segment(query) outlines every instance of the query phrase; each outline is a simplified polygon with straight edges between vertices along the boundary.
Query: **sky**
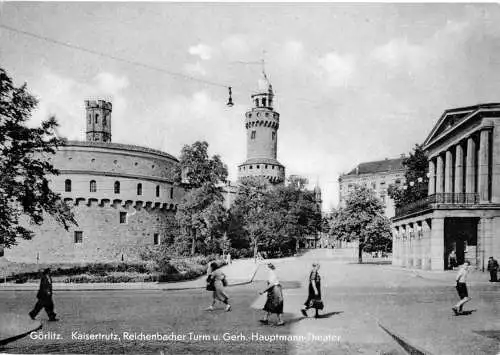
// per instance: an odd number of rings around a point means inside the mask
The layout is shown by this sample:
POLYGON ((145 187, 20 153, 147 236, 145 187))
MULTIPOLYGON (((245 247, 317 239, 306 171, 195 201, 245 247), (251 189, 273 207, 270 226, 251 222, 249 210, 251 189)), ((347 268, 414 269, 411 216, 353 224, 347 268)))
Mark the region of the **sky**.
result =
POLYGON ((258 63, 264 58, 266 73, 275 91, 275 109, 281 114, 278 138, 278 159, 286 168, 286 173, 307 176, 312 188, 318 181, 323 193, 323 210, 330 210, 338 205, 338 177, 362 162, 399 157, 424 140, 445 109, 489 102, 500 102, 500 6, 492 4, 287 3, 240 3, 38 2, 0 2, 0 24, 107 55, 88 53, 0 28, 0 64, 18 85, 26 82, 30 91, 40 100, 30 122, 34 125, 54 114, 58 120, 60 136, 81 140, 85 137, 85 99, 102 98, 113 101, 112 141, 160 149, 178 157, 183 146, 202 139, 209 142, 209 154, 219 154, 228 167, 230 180, 237 180, 237 165, 246 160, 245 112, 251 107, 250 95, 257 90, 262 66, 258 63), (228 86, 232 86, 234 107, 227 107, 228 86), (129 62, 112 59, 107 56, 122 58, 129 62))

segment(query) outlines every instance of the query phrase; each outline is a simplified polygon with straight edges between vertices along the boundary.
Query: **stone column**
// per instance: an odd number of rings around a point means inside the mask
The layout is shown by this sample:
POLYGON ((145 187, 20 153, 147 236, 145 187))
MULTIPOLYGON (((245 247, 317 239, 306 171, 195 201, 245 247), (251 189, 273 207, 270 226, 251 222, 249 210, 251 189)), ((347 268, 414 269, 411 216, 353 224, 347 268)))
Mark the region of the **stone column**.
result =
POLYGON ((455 157, 455 175, 454 192, 457 193, 462 193, 464 192, 463 185, 463 161, 464 157, 463 152, 463 148, 461 144, 460 143, 456 146, 455 157))
POLYGON ((433 218, 432 223, 430 237, 430 248, 431 266, 431 270, 444 270, 444 218, 433 218))
POLYGON ((452 193, 453 191, 453 158, 451 150, 447 150, 445 154, 445 159, 446 159, 445 163, 444 184, 444 192, 447 193, 452 193))
POLYGON ((472 137, 469 137, 467 141, 466 164, 466 193, 475 193, 475 161, 476 157, 475 156, 475 152, 476 148, 475 143, 472 137))
POLYGON ((429 169, 428 167, 429 175, 428 190, 428 194, 429 196, 435 194, 436 184, 436 173, 435 164, 433 160, 433 158, 429 159, 428 163, 429 169))
POLYGON ((437 156, 436 179, 436 187, 435 191, 438 195, 438 193, 443 193, 444 183, 444 166, 443 157, 440 155, 437 156))
POLYGON ((482 130, 480 134, 480 143, 478 167, 478 190, 480 202, 488 202, 490 194, 489 191, 489 149, 490 143, 489 145, 490 130, 482 130))
POLYGON ((422 223, 422 229, 423 233, 422 242, 422 251, 421 255, 422 261, 422 269, 429 270, 431 267, 430 248, 430 244, 431 230, 427 220, 423 220, 422 223))
POLYGON ((396 225, 393 230, 393 251, 392 264, 396 266, 399 266, 399 252, 400 254, 399 245, 399 229, 396 225))

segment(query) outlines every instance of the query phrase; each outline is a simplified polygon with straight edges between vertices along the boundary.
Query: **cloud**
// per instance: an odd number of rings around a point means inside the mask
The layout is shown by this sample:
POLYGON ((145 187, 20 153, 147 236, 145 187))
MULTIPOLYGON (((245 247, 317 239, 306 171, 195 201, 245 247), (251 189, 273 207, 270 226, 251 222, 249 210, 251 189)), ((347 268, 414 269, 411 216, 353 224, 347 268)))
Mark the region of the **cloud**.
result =
POLYGON ((207 73, 205 69, 201 64, 200 62, 197 62, 193 64, 192 63, 188 63, 184 65, 184 68, 187 73, 194 76, 200 75, 202 76, 206 76, 207 73))
POLYGON ((355 61, 353 55, 348 55, 342 56, 334 52, 330 52, 318 58, 317 63, 320 70, 317 73, 320 78, 326 74, 328 84, 335 87, 342 86, 348 86, 355 72, 355 61))
POLYGON ((302 42, 294 40, 290 40, 285 43, 284 48, 284 52, 289 61, 298 62, 302 60, 304 55, 304 46, 302 42))
POLYGON ((30 121, 30 126, 38 126, 42 120, 46 120, 50 115, 55 115, 60 125, 58 131, 60 135, 70 139, 83 140, 85 136, 85 114, 84 101, 87 99, 104 99, 112 101, 113 105, 113 115, 122 115, 126 110, 126 100, 122 92, 128 87, 129 81, 125 76, 121 77, 115 75, 107 72, 102 72, 98 74, 88 83, 81 83, 71 78, 61 76, 53 72, 46 70, 41 76, 40 80, 31 84, 30 87, 34 95, 39 98, 39 104, 30 121))
POLYGON ((221 48, 224 55, 232 59, 239 58, 237 59, 245 58, 250 51, 251 46, 253 41, 247 36, 239 34, 235 34, 228 37, 221 42, 221 48))
POLYGON ((374 49, 371 54, 371 57, 393 68, 398 67, 404 67, 407 69, 413 69, 419 66, 425 66, 430 56, 424 47, 409 43, 406 38, 398 38, 392 40, 385 44, 374 49))
POLYGON ((212 49, 210 46, 203 44, 197 44, 199 45, 189 47, 189 54, 198 56, 203 60, 207 60, 211 59, 212 55, 212 49))
POLYGON ((94 80, 98 89, 103 92, 107 93, 107 95, 114 95, 125 89, 129 86, 129 82, 128 78, 124 76, 120 77, 114 76, 113 74, 106 72, 102 72, 97 74, 94 80))

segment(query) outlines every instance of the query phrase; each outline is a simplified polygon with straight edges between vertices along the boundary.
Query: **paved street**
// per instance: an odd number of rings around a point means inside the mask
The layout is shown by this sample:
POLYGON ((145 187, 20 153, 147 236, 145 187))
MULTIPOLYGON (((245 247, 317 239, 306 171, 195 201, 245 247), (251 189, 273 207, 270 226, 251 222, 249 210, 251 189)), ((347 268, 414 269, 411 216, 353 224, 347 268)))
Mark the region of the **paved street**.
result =
MULTIPOLYGON (((285 327, 263 326, 258 323, 265 296, 258 296, 258 291, 264 287, 267 269, 260 266, 253 284, 227 288, 233 303, 233 311, 226 313, 221 309, 214 312, 203 311, 209 302, 209 296, 205 290, 117 290, 95 291, 58 291, 55 296, 56 309, 62 321, 48 324, 46 314, 41 314, 45 339, 31 339, 27 337, 7 345, 2 351, 13 353, 223 353, 362 354, 404 354, 403 349, 378 324, 406 340, 413 346, 433 354, 496 354, 500 351, 499 294, 500 285, 486 283, 487 274, 473 273, 470 292, 473 299, 465 308, 474 311, 470 315, 457 317, 452 315, 451 306, 458 300, 454 288, 454 273, 433 274, 431 278, 424 272, 417 273, 384 265, 358 265, 345 263, 345 256, 338 252, 330 256, 330 251, 319 250, 310 252, 302 257, 276 260, 277 272, 285 287, 285 327), (326 308, 322 319, 304 319, 299 310, 306 297, 306 283, 310 265, 314 259, 321 263, 322 285, 326 308), (91 335, 105 337, 116 333, 117 339, 84 340, 77 337, 91 335), (141 331, 143 336, 159 333, 169 337, 163 340, 139 339, 141 331), (283 340, 265 336, 276 335, 294 336, 283 340), (59 333, 62 339, 55 339, 59 333)), ((34 303, 34 291, 0 291, 0 314, 11 312, 26 313, 34 303)), ((241 271, 248 273, 248 264, 241 271)))

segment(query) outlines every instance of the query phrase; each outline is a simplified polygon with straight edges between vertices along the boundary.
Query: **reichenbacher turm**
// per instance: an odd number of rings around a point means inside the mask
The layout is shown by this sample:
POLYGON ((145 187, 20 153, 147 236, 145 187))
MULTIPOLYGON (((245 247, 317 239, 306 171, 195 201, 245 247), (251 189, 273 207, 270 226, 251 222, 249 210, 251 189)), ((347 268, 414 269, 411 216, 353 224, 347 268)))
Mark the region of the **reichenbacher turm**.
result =
POLYGON ((259 88, 257 92, 251 96, 253 106, 245 115, 245 126, 247 133, 247 160, 238 167, 238 176, 240 180, 246 177, 265 177, 272 183, 276 184, 283 183, 285 179, 285 168, 277 159, 277 147, 279 123, 280 114, 273 109, 274 99, 274 95, 272 87, 264 71, 263 76, 259 83, 259 88))

